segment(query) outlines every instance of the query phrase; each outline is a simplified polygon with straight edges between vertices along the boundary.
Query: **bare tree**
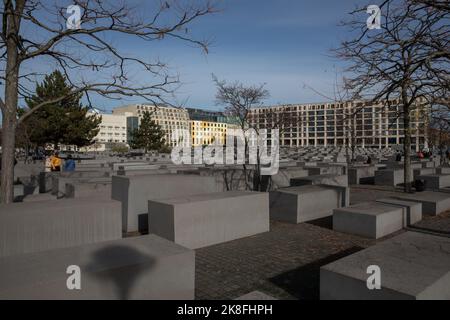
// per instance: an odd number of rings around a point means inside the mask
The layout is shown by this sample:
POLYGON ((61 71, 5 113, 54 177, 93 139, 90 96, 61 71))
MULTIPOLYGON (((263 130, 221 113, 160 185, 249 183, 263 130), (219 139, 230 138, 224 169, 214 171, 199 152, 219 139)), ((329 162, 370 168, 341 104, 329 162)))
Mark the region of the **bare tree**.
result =
POLYGON ((401 104, 401 113, 404 126, 404 153, 405 157, 404 172, 404 183, 406 192, 411 192, 411 138, 412 134, 411 115, 417 108, 422 108, 428 97, 434 97, 442 94, 442 86, 448 86, 448 76, 446 71, 449 67, 448 44, 449 34, 448 11, 428 5, 426 1, 398 0, 386 0, 380 5, 384 20, 381 30, 371 30, 367 28, 365 16, 366 8, 359 8, 351 13, 352 19, 344 23, 353 39, 342 43, 340 48, 336 50, 337 56, 349 62, 350 66, 347 70, 349 77, 346 82, 346 87, 357 95, 368 99, 376 103, 382 102, 391 107, 391 100, 401 104))
POLYGON ((447 162, 446 152, 450 145, 450 111, 447 106, 439 106, 437 105, 432 108, 430 115, 430 121, 429 125, 427 129, 428 133, 427 135, 428 139, 428 143, 431 149, 438 148, 441 155, 441 165, 447 162))
POLYGON ((19 101, 31 95, 29 90, 39 79, 46 70, 39 70, 41 65, 51 65, 63 72, 73 87, 72 94, 85 93, 90 103, 92 94, 114 99, 125 97, 137 96, 154 103, 166 102, 178 85, 178 77, 169 73, 166 65, 162 61, 143 58, 152 48, 144 44, 170 38, 198 46, 207 52, 208 42, 194 38, 188 27, 198 18, 215 12, 213 5, 207 0, 181 1, 177 0, 142 2, 138 5, 132 6, 124 0, 74 0, 73 3, 80 9, 81 27, 67 28, 68 10, 58 1, 32 0, 4 0, 1 8, 2 20, 2 29, 0 33, 0 63, 2 72, 0 76, 4 90, 4 96, 0 100, 2 115, 2 164, 0 196, 3 203, 10 203, 13 199, 13 164, 15 145, 15 132, 18 125, 41 107, 63 100, 65 96, 46 101, 18 117, 17 113, 19 101), (139 40, 141 45, 133 56, 114 44, 118 41, 128 41, 133 39, 139 40), (135 78, 140 73, 144 81, 135 78))
MULTIPOLYGON (((257 86, 246 86, 239 82, 235 82, 230 84, 222 80, 218 80, 216 76, 213 75, 213 80, 217 87, 216 102, 217 104, 225 106, 225 113, 234 119, 237 125, 242 131, 244 133, 251 128, 249 120, 251 109, 261 106, 265 99, 269 98, 269 93, 264 84, 257 86)), ((259 183, 258 186, 250 186, 249 179, 249 174, 246 162, 244 160, 243 168, 243 172, 245 180, 245 184, 247 189, 255 190, 255 188, 259 188, 259 183)), ((249 145, 248 138, 244 136, 245 155, 247 155, 249 145)), ((259 167, 259 172, 254 174, 259 176, 260 169, 259 167)))

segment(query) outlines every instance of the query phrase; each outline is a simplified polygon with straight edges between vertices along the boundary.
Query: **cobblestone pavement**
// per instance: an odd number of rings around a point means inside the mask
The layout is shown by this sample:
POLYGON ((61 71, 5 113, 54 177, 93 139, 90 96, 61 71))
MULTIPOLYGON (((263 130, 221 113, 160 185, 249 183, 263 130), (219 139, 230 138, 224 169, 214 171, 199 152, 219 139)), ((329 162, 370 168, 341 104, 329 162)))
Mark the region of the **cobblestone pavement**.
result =
POLYGON ((234 299, 257 289, 278 299, 305 299, 310 300, 319 298, 319 271, 320 267, 374 244, 375 241, 338 233, 324 227, 328 222, 319 222, 324 225, 302 224, 295 225, 276 222, 272 222, 270 232, 209 247, 196 250, 196 299, 234 299))
MULTIPOLYGON (((376 241, 350 235, 334 232, 331 227, 331 217, 314 222, 295 225, 271 221, 271 231, 266 233, 196 250, 196 299, 234 299, 257 289, 278 299, 292 299, 311 300, 319 298, 319 273, 320 267, 386 239, 380 239, 376 241)), ((392 188, 387 188, 371 186, 352 187, 351 196, 352 204, 393 195, 397 192, 392 188)), ((450 231, 450 212, 436 217, 426 217, 417 226, 423 228, 429 228, 438 231, 450 231)), ((405 231, 401 231, 390 236, 395 236, 405 231)))
POLYGON ((423 216, 423 220, 418 223, 414 225, 414 228, 418 228, 419 230, 421 229, 427 231, 443 233, 450 237, 450 211, 449 211, 435 217, 427 216, 423 216))

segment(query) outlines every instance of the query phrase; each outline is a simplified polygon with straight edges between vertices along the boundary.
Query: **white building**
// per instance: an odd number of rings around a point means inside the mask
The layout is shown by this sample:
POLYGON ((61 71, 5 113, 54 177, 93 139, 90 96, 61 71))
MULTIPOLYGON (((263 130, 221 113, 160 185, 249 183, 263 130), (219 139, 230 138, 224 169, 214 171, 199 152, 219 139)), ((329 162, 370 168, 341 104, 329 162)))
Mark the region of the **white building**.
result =
POLYGON ((86 148, 86 151, 103 151, 107 150, 110 145, 119 143, 123 144, 127 144, 127 137, 128 133, 127 126, 127 118, 133 115, 131 113, 117 114, 101 114, 91 113, 87 115, 94 115, 101 116, 102 120, 100 127, 99 125, 100 130, 97 136, 93 139, 94 143, 90 146, 86 148))

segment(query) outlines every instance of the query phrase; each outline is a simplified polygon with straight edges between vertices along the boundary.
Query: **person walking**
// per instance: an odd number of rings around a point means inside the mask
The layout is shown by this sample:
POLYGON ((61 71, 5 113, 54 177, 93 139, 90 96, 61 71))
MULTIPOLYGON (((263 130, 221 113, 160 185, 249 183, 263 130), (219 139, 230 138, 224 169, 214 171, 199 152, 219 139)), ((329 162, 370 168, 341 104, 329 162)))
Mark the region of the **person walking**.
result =
POLYGON ((75 171, 76 165, 74 160, 72 156, 73 155, 68 155, 67 158, 64 163, 64 171, 67 172, 71 172, 75 171))

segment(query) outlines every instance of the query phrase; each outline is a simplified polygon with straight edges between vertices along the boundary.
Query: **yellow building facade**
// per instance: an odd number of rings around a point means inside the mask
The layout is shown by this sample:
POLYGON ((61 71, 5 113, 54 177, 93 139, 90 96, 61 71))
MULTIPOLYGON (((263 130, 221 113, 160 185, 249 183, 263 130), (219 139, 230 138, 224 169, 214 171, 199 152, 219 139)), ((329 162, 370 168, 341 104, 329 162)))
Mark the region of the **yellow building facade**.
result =
POLYGON ((190 125, 191 137, 192 146, 198 146, 215 144, 222 145, 226 145, 227 124, 225 123, 212 122, 202 121, 190 121, 190 125))

